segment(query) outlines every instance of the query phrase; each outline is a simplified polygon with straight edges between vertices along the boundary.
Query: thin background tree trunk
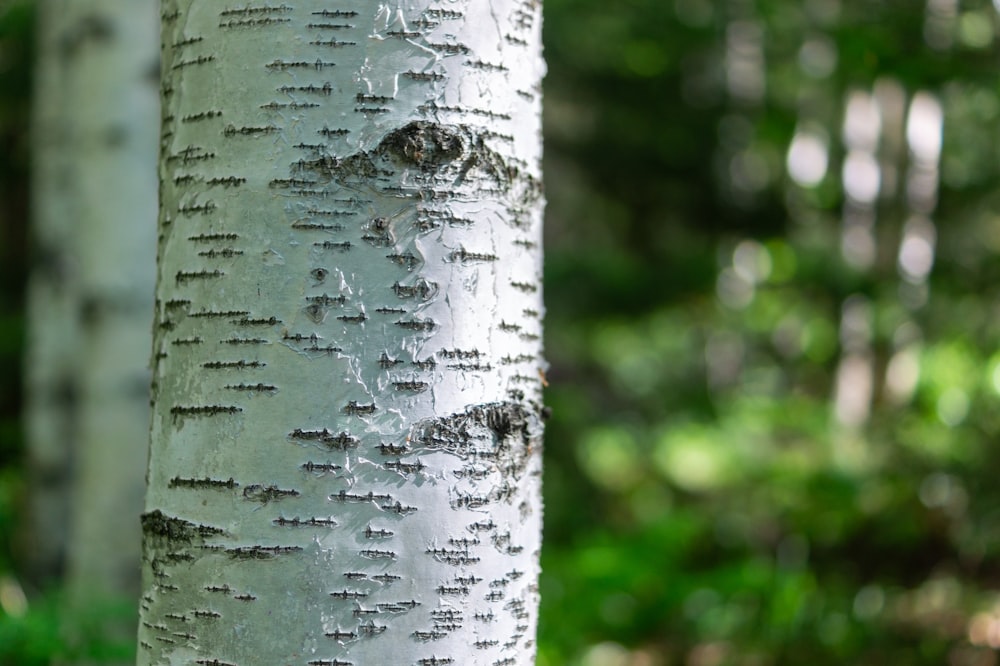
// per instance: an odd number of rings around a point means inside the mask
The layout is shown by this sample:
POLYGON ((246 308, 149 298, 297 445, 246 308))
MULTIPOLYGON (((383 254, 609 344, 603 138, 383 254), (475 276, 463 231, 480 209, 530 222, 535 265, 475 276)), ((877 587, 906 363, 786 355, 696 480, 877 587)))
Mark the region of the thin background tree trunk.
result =
POLYGON ((29 322, 27 370, 29 466, 32 476, 28 561, 36 580, 51 579, 65 572, 71 608, 87 615, 88 633, 107 630, 105 638, 76 636, 70 623, 64 636, 69 640, 125 640, 133 635, 136 620, 105 614, 103 602, 136 600, 139 592, 140 526, 148 432, 150 317, 153 307, 157 196, 156 159, 158 128, 158 4, 153 0, 44 0, 38 4, 39 56, 35 105, 33 189, 35 260, 29 292, 29 322), (97 630, 95 616, 109 623, 97 630))
POLYGON ((78 333, 76 284, 78 264, 73 253, 76 241, 71 209, 73 183, 67 150, 69 113, 65 91, 67 77, 65 60, 59 57, 59 43, 65 27, 66 0, 39 0, 37 7, 37 51, 32 128, 32 187, 31 268, 27 297, 27 337, 25 363, 25 417, 28 480, 28 517, 23 548, 26 573, 37 586, 51 582, 64 573, 68 526, 69 501, 77 386, 75 373, 78 333))
POLYGON ((59 45, 68 72, 65 95, 72 135, 69 154, 76 187, 70 216, 76 231, 78 264, 79 336, 75 346, 79 402, 75 432, 78 450, 68 562, 68 588, 78 602, 99 596, 137 598, 139 593, 141 532, 139 526, 148 446, 150 317, 153 307, 157 196, 156 162, 158 127, 158 3, 153 0, 74 0, 66 9, 69 24, 59 45))
POLYGON ((219 664, 531 664, 534 659, 540 519, 541 357, 540 4, 507 0, 408 4, 299 2, 231 4, 174 0, 163 4, 164 121, 152 443, 147 503, 139 662, 219 664))

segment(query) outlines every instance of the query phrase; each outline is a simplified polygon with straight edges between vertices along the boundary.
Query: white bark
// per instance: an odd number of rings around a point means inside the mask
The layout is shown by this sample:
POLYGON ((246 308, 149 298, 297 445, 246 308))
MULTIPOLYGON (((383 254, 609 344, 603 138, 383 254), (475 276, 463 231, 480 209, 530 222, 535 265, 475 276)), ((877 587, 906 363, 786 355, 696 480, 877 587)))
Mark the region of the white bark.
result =
POLYGON ((541 353, 540 6, 532 0, 340 4, 316 0, 239 4, 175 0, 163 4, 164 126, 161 149, 162 193, 152 441, 147 502, 139 664, 528 664, 533 662, 540 532, 541 353))
POLYGON ((65 61, 59 57, 59 42, 64 29, 65 0, 47 0, 37 3, 37 51, 32 129, 32 264, 27 293, 27 333, 25 367, 25 419, 29 489, 25 547, 29 576, 37 583, 53 580, 63 572, 68 531, 69 489, 76 389, 75 378, 77 319, 75 237, 70 210, 72 184, 66 148, 68 142, 65 61))
POLYGON ((67 584, 75 603, 138 595, 141 513, 148 421, 148 382, 149 314, 153 307, 154 260, 157 184, 155 162, 157 146, 157 3, 153 0, 45 0, 38 5, 39 49, 34 120, 33 223, 37 257, 29 289, 27 413, 29 464, 32 473, 30 562, 38 577, 56 576, 66 564, 67 584))
POLYGON ((78 601, 99 596, 138 596, 141 534, 139 522, 143 499, 149 420, 149 350, 151 343, 149 319, 153 308, 157 197, 156 159, 158 136, 158 3, 154 0, 74 0, 65 8, 67 25, 59 48, 68 72, 64 102, 69 110, 72 136, 69 153, 75 184, 71 217, 78 241, 74 250, 78 257, 79 337, 76 342, 79 404, 75 431, 78 449, 68 566, 68 586, 78 601))

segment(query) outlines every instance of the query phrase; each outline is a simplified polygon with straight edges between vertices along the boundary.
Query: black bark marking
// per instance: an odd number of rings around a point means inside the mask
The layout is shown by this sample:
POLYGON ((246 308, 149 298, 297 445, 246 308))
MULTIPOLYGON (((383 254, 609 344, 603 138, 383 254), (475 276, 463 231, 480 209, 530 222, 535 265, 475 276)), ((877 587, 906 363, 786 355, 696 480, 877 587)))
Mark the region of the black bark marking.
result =
POLYGON ((291 527, 324 527, 328 528, 337 526, 338 522, 331 518, 319 518, 313 517, 305 519, 301 519, 297 517, 293 518, 288 518, 280 517, 272 521, 276 526, 291 527))
POLYGON ((348 401, 348 404, 343 407, 343 411, 348 414, 355 415, 369 415, 374 413, 377 411, 377 407, 374 403, 370 404, 360 404, 356 401, 348 401))
POLYGON ((223 389, 247 392, 274 393, 278 390, 277 386, 263 383, 251 384, 240 383, 235 385, 225 385, 223 389))
POLYGON ((331 463, 315 463, 310 461, 301 465, 301 468, 309 472, 319 472, 323 473, 330 472, 335 472, 341 470, 343 466, 331 463))
POLYGON ((148 537, 155 537, 167 544, 175 542, 191 543, 196 539, 222 534, 222 529, 206 525, 202 525, 167 515, 159 510, 155 510, 141 515, 142 532, 148 537))
POLYGON ((220 17, 244 17, 286 13, 291 12, 293 8, 285 4, 277 6, 266 5, 260 6, 247 6, 230 9, 225 9, 220 12, 220 17))
MULTIPOLYGON (((452 503, 455 508, 474 508, 493 501, 509 500, 516 494, 512 485, 523 475, 532 454, 536 453, 541 431, 540 417, 535 411, 518 402, 504 402, 474 406, 463 412, 439 418, 425 420, 416 425, 410 437, 411 442, 428 450, 448 452, 464 460, 474 460, 486 463, 492 469, 500 473, 502 481, 482 496, 461 496, 452 503)), ((449 356, 448 350, 442 350, 442 355, 449 356)), ((449 353, 456 354, 460 349, 449 353)))
POLYGON ((423 301, 429 300, 437 293, 438 287, 436 282, 429 282, 423 278, 418 278, 416 282, 412 285, 403 285, 397 282, 392 285, 393 292, 400 298, 418 298, 423 301))
POLYGON ((268 344, 269 340, 262 338, 245 338, 234 337, 223 340, 221 340, 220 343, 234 346, 268 344))
POLYGON ((463 150, 463 142, 458 134, 446 127, 425 121, 414 121, 401 128, 389 133, 379 147, 396 159, 405 164, 417 166, 423 169, 432 169, 441 164, 449 163, 461 157, 463 150))
POLYGON ((201 271, 178 271, 175 276, 176 282, 178 285, 186 283, 192 280, 219 278, 223 277, 225 274, 221 271, 217 270, 211 271, 203 270, 201 271))
POLYGON ((413 392, 417 393, 422 392, 428 389, 430 385, 428 382, 418 381, 402 381, 400 382, 393 382, 393 388, 397 391, 413 392))
POLYGON ((258 318, 244 317, 230 322, 237 326, 275 325, 281 323, 281 320, 273 316, 266 318, 258 318))
POLYGON ((296 546, 250 546, 227 549, 225 551, 232 559, 247 560, 265 560, 272 559, 280 555, 303 551, 303 548, 296 546))
POLYGON ((382 455, 402 455, 410 452, 410 448, 405 445, 396 445, 384 442, 379 445, 378 449, 382 455))
POLYGON ((436 323, 431 320, 402 320, 394 322, 394 325, 404 329, 416 331, 431 331, 436 327, 436 323))
POLYGON ((264 504, 289 497, 294 497, 300 495, 299 491, 292 489, 281 489, 276 486, 272 485, 266 487, 260 484, 254 484, 245 488, 243 492, 243 498, 252 501, 258 501, 264 504))
POLYGON ((208 369, 235 369, 239 370, 263 367, 267 364, 257 361, 250 361, 240 360, 238 361, 214 361, 202 363, 202 367, 208 369))
POLYGON ((219 488, 234 489, 240 485, 231 477, 228 480, 214 479, 207 477, 201 479, 191 478, 183 478, 178 476, 171 479, 168 483, 168 488, 184 487, 185 488, 212 488, 221 489, 219 488))
MULTIPOLYGON (((206 310, 196 312, 188 315, 193 318, 227 318, 240 317, 248 315, 249 311, 237 310, 218 311, 206 310)), ((171 302, 168 302, 166 307, 170 307, 171 302)))
POLYGON ((175 416, 214 416, 220 414, 232 414, 242 412, 242 408, 235 406, 212 405, 206 406, 175 406, 171 408, 170 413, 175 416))
POLYGON ((352 448, 358 445, 358 439, 345 432, 335 434, 325 428, 321 430, 306 430, 295 428, 288 436, 290 439, 302 441, 316 441, 331 449, 339 449, 344 450, 348 448, 352 448))
POLYGON ((309 303, 314 303, 325 306, 331 306, 335 305, 342 306, 346 303, 347 297, 343 294, 336 296, 330 296, 324 293, 324 294, 316 296, 309 296, 305 298, 309 303))
POLYGON ((235 233, 205 233, 194 236, 189 236, 188 239, 195 242, 205 242, 222 241, 235 240, 239 238, 239 235, 235 233))
MULTIPOLYGON (((293 177, 272 182, 272 186, 308 185, 335 181, 346 185, 398 176, 400 170, 415 169, 426 179, 459 183, 467 181, 473 171, 493 182, 498 193, 510 192, 516 183, 521 183, 516 195, 518 203, 526 205, 534 202, 541 193, 540 183, 487 145, 488 134, 464 125, 449 125, 425 121, 413 121, 388 133, 374 149, 340 157, 324 154, 308 159, 301 159, 291 164, 292 173, 298 175, 310 174, 320 180, 315 182, 293 177)), ((325 136, 339 136, 342 131, 325 128, 319 132, 325 136)), ((365 107, 357 110, 365 112, 381 112, 383 108, 365 107)), ((419 193, 408 186, 401 191, 411 197, 419 193)), ((480 184, 480 192, 493 191, 480 184)), ((365 96, 366 102, 376 99, 365 96)))

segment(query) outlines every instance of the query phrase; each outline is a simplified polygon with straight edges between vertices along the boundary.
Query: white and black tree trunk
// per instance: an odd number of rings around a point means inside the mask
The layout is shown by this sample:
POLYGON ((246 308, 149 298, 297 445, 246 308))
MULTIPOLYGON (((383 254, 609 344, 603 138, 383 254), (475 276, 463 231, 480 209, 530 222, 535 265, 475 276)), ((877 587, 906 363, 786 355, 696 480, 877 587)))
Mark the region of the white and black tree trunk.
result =
POLYGON ((66 0, 47 0, 36 3, 36 59, 32 121, 31 223, 31 261, 26 302, 25 409, 24 413, 28 479, 27 524, 25 532, 26 571, 36 585, 52 581, 64 573, 70 501, 71 457, 74 439, 78 321, 76 240, 72 220, 72 173, 67 152, 69 111, 66 105, 67 62, 60 55, 60 43, 66 24, 66 0))
POLYGON ((245 3, 169 0, 163 6, 163 132, 161 148, 161 203, 152 439, 147 503, 139 664, 240 665, 533 664, 540 534, 541 357, 540 10, 538 0, 416 0, 409 4, 307 0, 245 3))
POLYGON ((150 319, 154 299, 157 180, 156 167, 158 121, 158 3, 154 0, 72 0, 65 8, 67 23, 60 42, 60 55, 66 62, 65 103, 71 135, 67 151, 73 174, 72 208, 68 211, 76 242, 73 248, 79 270, 75 287, 79 302, 77 339, 73 341, 78 401, 74 427, 76 452, 66 584, 76 603, 91 605, 99 598, 136 599, 139 593, 141 536, 138 524, 142 509, 147 448, 143 441, 149 425, 149 375, 150 319))
POLYGON ((40 577, 61 573, 65 561, 71 595, 93 607, 95 596, 136 598, 139 586, 140 529, 122 526, 137 523, 141 511, 146 449, 142 441, 149 424, 148 383, 149 316, 153 306, 157 182, 156 173, 158 87, 157 4, 155 0, 42 0, 38 1, 38 61, 34 120, 33 215, 35 258, 29 292, 27 412, 32 534, 28 558, 40 577))

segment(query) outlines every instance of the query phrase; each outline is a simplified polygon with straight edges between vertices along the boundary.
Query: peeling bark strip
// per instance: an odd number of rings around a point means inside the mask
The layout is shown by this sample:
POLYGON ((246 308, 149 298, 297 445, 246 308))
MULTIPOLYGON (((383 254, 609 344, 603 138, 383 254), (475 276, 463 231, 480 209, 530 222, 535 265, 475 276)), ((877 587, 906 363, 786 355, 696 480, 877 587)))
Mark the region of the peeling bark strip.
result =
POLYGON ((190 663, 239 666, 270 664, 365 666, 400 664, 526 665, 534 663, 540 530, 541 362, 540 7, 537 0, 454 1, 417 0, 404 6, 331 0, 244 1, 166 0, 163 4, 163 127, 153 428, 146 518, 140 664, 190 663))

